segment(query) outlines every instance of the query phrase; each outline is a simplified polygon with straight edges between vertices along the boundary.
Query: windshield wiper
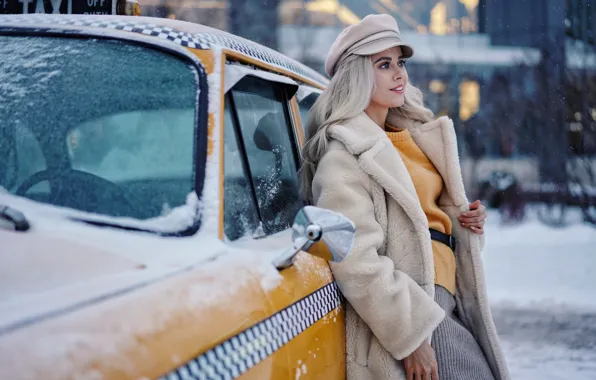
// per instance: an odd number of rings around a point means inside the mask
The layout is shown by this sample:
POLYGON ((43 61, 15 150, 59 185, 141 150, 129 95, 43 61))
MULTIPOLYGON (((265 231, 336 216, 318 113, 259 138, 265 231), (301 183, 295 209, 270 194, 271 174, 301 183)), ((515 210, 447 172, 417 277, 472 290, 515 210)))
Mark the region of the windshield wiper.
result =
POLYGON ((70 217, 69 219, 80 222, 99 227, 108 228, 115 228, 124 230, 129 231, 150 233, 166 237, 180 237, 189 236, 195 233, 198 229, 200 225, 199 223, 195 223, 195 224, 183 230, 179 231, 161 231, 153 229, 137 227, 124 224, 120 224, 112 222, 97 220, 80 218, 70 217))
POLYGON ((30 225, 23 213, 9 206, 0 205, 0 227, 6 224, 1 222, 8 221, 14 230, 21 232, 27 231, 30 227, 30 225))
POLYGON ((130 231, 151 233, 155 234, 162 235, 162 233, 158 231, 149 229, 142 228, 134 226, 127 225, 104 221, 89 219, 70 217, 69 219, 99 227, 104 227, 115 228, 130 231))

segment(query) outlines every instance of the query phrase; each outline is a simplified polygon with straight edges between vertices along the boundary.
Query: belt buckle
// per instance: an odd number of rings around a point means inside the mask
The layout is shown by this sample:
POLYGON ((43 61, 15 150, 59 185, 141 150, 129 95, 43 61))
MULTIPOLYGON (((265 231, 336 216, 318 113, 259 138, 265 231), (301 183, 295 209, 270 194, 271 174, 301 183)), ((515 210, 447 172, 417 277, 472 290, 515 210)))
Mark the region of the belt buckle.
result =
POLYGON ((449 247, 453 250, 451 251, 455 252, 456 241, 454 237, 451 234, 449 237, 449 247))

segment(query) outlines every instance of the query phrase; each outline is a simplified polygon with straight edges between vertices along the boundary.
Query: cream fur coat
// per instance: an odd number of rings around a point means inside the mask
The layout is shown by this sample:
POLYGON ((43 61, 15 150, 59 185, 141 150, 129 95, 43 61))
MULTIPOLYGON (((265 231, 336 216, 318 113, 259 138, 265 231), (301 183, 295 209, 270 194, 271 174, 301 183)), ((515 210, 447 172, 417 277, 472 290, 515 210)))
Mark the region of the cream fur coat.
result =
MULTIPOLYGON (((411 178, 400 156, 384 132, 364 112, 357 117, 329 129, 330 145, 318 165, 313 182, 313 195, 316 205, 339 212, 350 218, 357 226, 354 249, 344 262, 330 264, 336 280, 347 301, 346 320, 347 352, 347 376, 349 380, 384 379, 399 380, 407 378, 401 360, 414 351, 425 339, 429 339, 445 313, 434 300, 434 269, 431 242, 427 219, 421 207, 411 178)), ((461 318, 471 330, 485 353, 492 370, 498 380, 510 379, 488 304, 481 258, 483 238, 463 229, 456 219, 461 212, 469 210, 460 169, 454 128, 450 119, 442 117, 425 125, 391 116, 387 119, 392 125, 409 129, 414 140, 433 163, 442 176, 446 187, 438 204, 450 217, 453 223, 453 234, 457 241, 457 290, 456 299, 461 318)))

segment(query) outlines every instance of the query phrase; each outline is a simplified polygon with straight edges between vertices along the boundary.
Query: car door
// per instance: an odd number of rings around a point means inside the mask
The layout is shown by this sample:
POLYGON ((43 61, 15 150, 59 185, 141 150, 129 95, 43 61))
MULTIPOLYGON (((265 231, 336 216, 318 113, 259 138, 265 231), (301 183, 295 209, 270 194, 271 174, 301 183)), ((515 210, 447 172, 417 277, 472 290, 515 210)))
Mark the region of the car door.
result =
MULTIPOLYGON (((225 238, 228 244, 273 255, 291 247, 291 227, 295 214, 306 204, 300 195, 297 171, 299 167, 299 148, 294 126, 296 118, 291 113, 290 100, 296 90, 295 86, 253 76, 246 76, 235 84, 225 95, 224 120, 224 183, 224 220, 225 238)), ((271 354, 276 358, 274 372, 277 378, 319 378, 332 379, 345 377, 345 342, 343 318, 339 294, 326 260, 301 252, 290 267, 279 270, 279 281, 267 294, 275 313, 259 325, 277 324, 284 327, 271 331, 283 343, 271 354)))

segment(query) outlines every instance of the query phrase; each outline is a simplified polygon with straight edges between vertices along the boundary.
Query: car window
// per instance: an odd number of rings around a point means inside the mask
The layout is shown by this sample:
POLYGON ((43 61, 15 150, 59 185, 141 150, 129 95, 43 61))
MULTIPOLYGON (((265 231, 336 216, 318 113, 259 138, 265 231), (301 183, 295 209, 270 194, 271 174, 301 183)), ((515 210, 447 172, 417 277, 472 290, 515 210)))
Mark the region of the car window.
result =
POLYGON ((0 75, 3 81, 0 87, 0 155, 13 158, 0 173, 0 185, 19 195, 53 204, 99 214, 147 219, 166 215, 173 208, 184 204, 195 183, 195 148, 197 129, 197 72, 191 65, 172 55, 119 41, 40 37, 18 37, 0 36, 0 75), (49 183, 50 194, 41 194, 37 183, 49 183))
POLYGON ((71 129, 67 135, 67 145, 72 168, 92 173, 117 182, 144 179, 152 177, 161 178, 176 176, 185 178, 189 186, 192 173, 193 145, 184 140, 193 139, 193 129, 187 127, 194 124, 194 109, 168 109, 137 111, 110 115, 81 124, 71 129), (163 149, 162 144, 171 147, 171 149, 163 149))
POLYGON ((87 122, 73 128, 67 133, 66 142, 72 169, 92 174, 116 184, 124 190, 132 202, 143 203, 143 210, 138 210, 137 217, 141 219, 168 213, 171 209, 184 203, 186 196, 193 187, 193 146, 191 142, 194 136, 194 108, 187 109, 167 109, 138 111, 114 114, 87 122))
POLYGON ((290 227, 297 212, 303 204, 299 194, 296 147, 289 117, 287 96, 283 85, 252 77, 245 77, 230 91, 244 148, 246 153, 252 188, 254 192, 264 233, 268 235, 284 230, 290 227))
POLYGON ((226 237, 230 240, 236 240, 244 236, 252 236, 257 228, 259 219, 255 204, 253 200, 251 189, 251 182, 248 176, 246 164, 244 161, 242 147, 236 133, 235 125, 233 121, 229 98, 225 103, 224 114, 224 228, 226 237))
POLYGON ((313 92, 299 101, 299 108, 302 125, 305 132, 306 128, 306 124, 308 119, 308 114, 311 108, 314 104, 318 98, 320 94, 313 92))

